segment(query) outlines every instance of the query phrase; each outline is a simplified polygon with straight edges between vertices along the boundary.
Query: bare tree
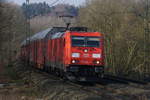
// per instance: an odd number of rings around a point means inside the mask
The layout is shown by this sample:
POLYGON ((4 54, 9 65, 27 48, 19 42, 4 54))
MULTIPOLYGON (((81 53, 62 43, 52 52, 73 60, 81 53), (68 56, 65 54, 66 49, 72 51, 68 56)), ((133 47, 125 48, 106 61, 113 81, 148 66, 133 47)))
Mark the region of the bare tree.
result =
POLYGON ((1 12, 0 10, 1 15, 0 20, 1 24, 0 25, 0 54, 1 59, 4 59, 5 62, 11 62, 12 58, 16 57, 15 56, 13 52, 18 50, 20 41, 24 38, 25 34, 24 35, 25 27, 24 29, 25 19, 22 12, 20 7, 14 4, 6 3, 7 2, 3 2, 1 3, 0 4, 0 8, 1 12))
POLYGON ((131 75, 133 76, 140 75, 144 74, 145 67, 144 62, 144 36, 145 24, 143 20, 144 20, 142 16, 144 15, 143 12, 145 12, 145 7, 144 3, 146 2, 145 0, 141 1, 133 0, 90 0, 85 7, 80 9, 80 12, 78 20, 79 20, 79 24, 84 25, 101 32, 104 33, 105 37, 105 45, 106 61, 106 65, 109 69, 111 73, 122 75, 126 75, 130 76, 131 75))

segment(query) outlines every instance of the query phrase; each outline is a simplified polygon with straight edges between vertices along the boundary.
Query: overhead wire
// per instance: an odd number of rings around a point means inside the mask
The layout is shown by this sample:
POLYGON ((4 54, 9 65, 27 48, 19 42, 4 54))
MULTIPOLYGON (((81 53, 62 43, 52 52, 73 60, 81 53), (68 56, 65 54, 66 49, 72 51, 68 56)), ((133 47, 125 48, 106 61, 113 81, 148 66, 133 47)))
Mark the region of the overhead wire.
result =
POLYGON ((51 7, 58 3, 60 0, 55 0, 54 2, 50 4, 50 8, 51 7))

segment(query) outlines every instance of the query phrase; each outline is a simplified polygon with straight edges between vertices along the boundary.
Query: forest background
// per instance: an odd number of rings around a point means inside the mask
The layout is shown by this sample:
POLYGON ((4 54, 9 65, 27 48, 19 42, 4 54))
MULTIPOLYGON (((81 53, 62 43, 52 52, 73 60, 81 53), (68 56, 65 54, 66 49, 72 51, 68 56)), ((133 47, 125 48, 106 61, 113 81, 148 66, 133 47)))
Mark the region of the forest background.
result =
POLYGON ((149 48, 150 40, 149 34, 150 32, 150 1, 146 0, 88 0, 84 6, 76 7, 71 5, 61 4, 50 7, 46 2, 40 3, 36 3, 28 5, 24 4, 20 6, 16 4, 9 3, 5 1, 0 1, 0 23, 1 21, 0 28, 0 65, 6 65, 11 64, 14 59, 19 55, 20 45, 25 38, 29 36, 29 34, 25 34, 29 31, 33 34, 49 27, 56 26, 61 26, 65 24, 59 17, 60 13, 70 14, 74 16, 75 21, 72 25, 84 26, 88 27, 96 31, 103 33, 105 37, 105 60, 106 64, 105 67, 106 73, 109 73, 122 76, 137 78, 145 78, 150 76, 150 46, 149 48), (30 28, 28 25, 30 21, 30 28))

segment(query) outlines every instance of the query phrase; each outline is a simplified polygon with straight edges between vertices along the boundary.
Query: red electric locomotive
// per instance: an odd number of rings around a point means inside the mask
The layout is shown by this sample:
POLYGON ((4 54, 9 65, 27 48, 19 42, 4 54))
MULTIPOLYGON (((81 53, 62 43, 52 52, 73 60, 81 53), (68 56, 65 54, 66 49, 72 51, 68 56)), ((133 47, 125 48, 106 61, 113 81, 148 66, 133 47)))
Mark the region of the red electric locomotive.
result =
POLYGON ((68 78, 73 77, 78 80, 84 79, 84 80, 89 77, 102 77, 104 72, 104 38, 102 33, 96 32, 89 32, 88 33, 87 28, 81 27, 71 27, 67 32, 65 27, 53 27, 55 28, 50 28, 42 32, 40 32, 31 37, 30 38, 30 42, 25 41, 22 45, 21 55, 24 59, 25 58, 37 66, 37 68, 43 69, 47 71, 55 72, 60 75, 65 76, 68 78))

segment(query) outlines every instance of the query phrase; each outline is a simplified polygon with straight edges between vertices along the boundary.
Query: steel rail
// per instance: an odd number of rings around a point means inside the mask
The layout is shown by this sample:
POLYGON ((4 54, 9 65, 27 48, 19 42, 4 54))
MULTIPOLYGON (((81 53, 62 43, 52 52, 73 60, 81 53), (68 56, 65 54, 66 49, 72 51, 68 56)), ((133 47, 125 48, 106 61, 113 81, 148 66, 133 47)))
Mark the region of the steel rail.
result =
POLYGON ((139 84, 144 85, 148 84, 148 82, 139 80, 132 79, 124 77, 122 77, 111 75, 105 75, 105 78, 108 79, 119 81, 131 83, 139 84))

